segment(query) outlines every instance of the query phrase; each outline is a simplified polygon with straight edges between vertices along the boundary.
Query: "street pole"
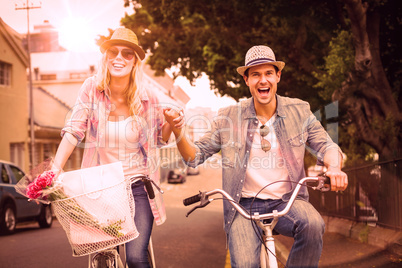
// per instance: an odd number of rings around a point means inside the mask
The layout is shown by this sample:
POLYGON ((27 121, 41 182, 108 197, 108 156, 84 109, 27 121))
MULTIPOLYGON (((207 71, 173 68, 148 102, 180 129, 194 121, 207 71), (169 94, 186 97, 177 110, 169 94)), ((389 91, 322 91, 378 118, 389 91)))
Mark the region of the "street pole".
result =
POLYGON ((30 136, 31 140, 30 144, 31 150, 31 169, 34 167, 35 163, 35 143, 34 120, 34 113, 33 94, 32 77, 31 62, 30 39, 30 34, 29 13, 30 9, 34 9, 41 8, 41 6, 34 6, 33 2, 29 2, 29 0, 27 0, 25 5, 23 2, 22 7, 18 7, 17 3, 16 5, 15 3, 15 10, 27 10, 27 29, 28 27, 27 36, 27 42, 28 62, 28 66, 29 70, 28 73, 30 98, 29 101, 30 105, 29 109, 30 113, 30 136))

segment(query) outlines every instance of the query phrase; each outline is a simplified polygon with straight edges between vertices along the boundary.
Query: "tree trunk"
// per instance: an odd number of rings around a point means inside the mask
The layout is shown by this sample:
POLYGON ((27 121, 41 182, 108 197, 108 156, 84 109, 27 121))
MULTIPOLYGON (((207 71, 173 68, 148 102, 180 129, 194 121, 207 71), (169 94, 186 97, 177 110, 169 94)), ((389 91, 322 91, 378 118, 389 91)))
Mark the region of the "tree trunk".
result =
POLYGON ((362 140, 374 148, 382 159, 390 159, 399 156, 402 145, 402 140, 400 127, 402 116, 396 100, 392 94, 392 90, 388 81, 380 58, 379 35, 379 29, 380 17, 378 12, 372 11, 368 12, 368 2, 362 3, 362 0, 342 0, 345 4, 348 15, 350 19, 355 51, 355 62, 354 69, 343 83, 340 89, 334 93, 333 99, 340 101, 341 106, 347 110, 349 116, 358 129, 357 133, 362 140))

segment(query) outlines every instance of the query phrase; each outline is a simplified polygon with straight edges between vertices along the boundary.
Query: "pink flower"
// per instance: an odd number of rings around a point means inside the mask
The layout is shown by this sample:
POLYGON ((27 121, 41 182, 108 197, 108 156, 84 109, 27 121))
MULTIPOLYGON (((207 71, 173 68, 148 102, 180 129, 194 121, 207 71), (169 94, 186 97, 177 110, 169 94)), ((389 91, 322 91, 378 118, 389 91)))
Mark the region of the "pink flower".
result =
POLYGON ((42 192, 42 188, 34 183, 32 183, 28 185, 26 193, 27 196, 32 199, 36 199, 40 197, 42 192))
POLYGON ((46 178, 44 177, 39 176, 34 182, 37 186, 41 188, 41 189, 46 187, 47 185, 46 178))
POLYGON ((41 187, 42 188, 46 188, 47 186, 51 186, 53 179, 55 175, 54 172, 50 171, 45 171, 45 172, 38 176, 39 177, 35 180, 35 184, 41 187))

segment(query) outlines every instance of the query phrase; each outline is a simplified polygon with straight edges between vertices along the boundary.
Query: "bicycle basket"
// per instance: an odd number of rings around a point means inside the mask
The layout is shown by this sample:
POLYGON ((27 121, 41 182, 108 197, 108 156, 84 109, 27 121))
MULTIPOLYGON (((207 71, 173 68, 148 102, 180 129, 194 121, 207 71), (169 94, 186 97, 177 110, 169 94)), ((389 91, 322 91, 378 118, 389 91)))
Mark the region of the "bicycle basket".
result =
POLYGON ((120 165, 116 163, 107 165, 63 173, 60 177, 63 187, 63 198, 58 198, 52 202, 55 214, 66 233, 73 251, 73 256, 83 256, 125 243, 134 239, 139 235, 134 222, 134 202, 130 182, 125 180, 120 161, 120 165))

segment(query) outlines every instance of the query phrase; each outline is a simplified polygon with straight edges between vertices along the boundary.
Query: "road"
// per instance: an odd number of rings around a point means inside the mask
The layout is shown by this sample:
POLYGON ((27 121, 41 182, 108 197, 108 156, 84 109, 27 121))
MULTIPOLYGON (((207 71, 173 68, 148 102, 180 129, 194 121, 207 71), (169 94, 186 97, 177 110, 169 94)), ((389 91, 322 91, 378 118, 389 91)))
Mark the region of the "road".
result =
POLYGON ((221 167, 209 168, 200 167, 200 175, 194 176, 187 176, 187 181, 183 184, 162 184, 165 192, 164 197, 167 210, 167 222, 160 226, 154 227, 153 236, 157 267, 168 268, 172 267, 211 268, 221 268, 225 267, 226 255, 226 239, 223 227, 223 216, 222 201, 213 202, 208 206, 202 209, 197 210, 188 217, 184 216, 192 208, 183 206, 183 199, 203 191, 221 188, 221 167))
POLYGON ((15 234, 7 236, 0 236, 0 267, 15 268, 27 267, 34 268, 54 267, 61 268, 84 267, 88 267, 88 261, 87 257, 72 257, 72 251, 66 235, 59 222, 55 220, 51 228, 47 229, 40 229, 37 223, 19 225, 15 234))

